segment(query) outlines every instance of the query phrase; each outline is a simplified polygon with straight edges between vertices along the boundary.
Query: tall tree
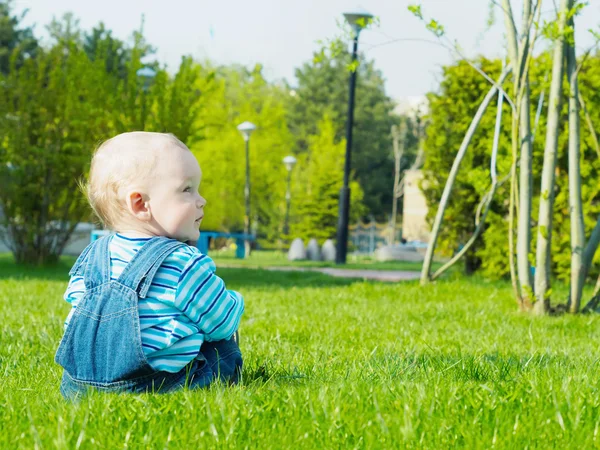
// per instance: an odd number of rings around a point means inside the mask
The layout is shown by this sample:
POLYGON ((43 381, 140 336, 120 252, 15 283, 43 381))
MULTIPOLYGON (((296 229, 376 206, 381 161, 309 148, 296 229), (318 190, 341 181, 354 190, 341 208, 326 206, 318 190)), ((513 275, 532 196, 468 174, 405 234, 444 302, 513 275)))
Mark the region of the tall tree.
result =
POLYGON ((549 303, 548 294, 550 287, 551 257, 551 249, 553 225, 552 221, 555 196, 555 181, 558 147, 558 140, 560 129, 560 117, 562 97, 562 87, 564 71, 564 62, 566 46, 565 32, 571 0, 561 0, 557 23, 558 33, 553 51, 552 80, 549 96, 546 142, 544 153, 541 186, 541 194, 539 210, 536 255, 535 291, 536 303, 535 308, 538 313, 544 313, 548 308, 549 303))
MULTIPOLYGON (((334 124, 329 117, 325 116, 318 125, 318 133, 308 137, 308 149, 300 158, 298 162, 298 169, 299 175, 294 192, 297 199, 294 214, 295 219, 291 227, 291 234, 295 237, 300 237, 306 240, 315 238, 322 242, 335 237, 338 219, 339 194, 343 181, 343 171, 345 148, 345 140, 336 141, 334 124)), ((351 206, 352 219, 356 220, 363 212, 361 205, 363 194, 361 189, 356 181, 352 181, 350 187, 352 191, 351 206)))
POLYGON ((201 191, 208 202, 206 209, 207 213, 203 223, 204 229, 239 231, 243 229, 244 208, 245 158, 244 141, 236 127, 240 122, 249 121, 257 126, 251 137, 249 145, 251 197, 251 218, 261 244, 265 246, 276 241, 281 234, 285 206, 286 172, 282 160, 293 149, 293 142, 287 124, 284 98, 286 91, 280 86, 270 84, 265 80, 260 64, 250 70, 239 66, 215 67, 205 64, 202 69, 203 79, 200 85, 200 103, 196 118, 199 123, 201 138, 192 143, 191 148, 198 159, 203 171, 201 191))
POLYGON ((107 29, 102 21, 89 32, 84 33, 83 43, 83 47, 90 60, 94 61, 99 58, 106 62, 106 71, 111 74, 116 74, 120 78, 125 78, 127 70, 126 64, 127 60, 131 56, 127 50, 124 42, 112 36, 112 31, 107 29))
MULTIPOLYGON (((375 67, 373 63, 360 54, 357 79, 352 158, 353 169, 364 192, 364 202, 370 212, 380 219, 388 219, 392 203, 392 189, 394 181, 394 161, 391 149, 392 141, 390 133, 391 126, 399 123, 399 118, 393 115, 394 104, 385 92, 383 76, 375 67)), ((289 124, 296 141, 296 147, 299 154, 307 151, 309 137, 318 134, 318 124, 325 115, 329 116, 334 126, 336 140, 344 138, 348 99, 349 53, 342 51, 324 55, 304 64, 296 70, 297 85, 294 96, 290 98, 289 124)))
POLYGON ((0 73, 7 75, 10 67, 10 59, 16 48, 20 49, 16 55, 15 67, 20 67, 24 60, 30 58, 35 57, 39 48, 37 39, 34 37, 32 27, 27 27, 21 28, 20 25, 27 13, 27 9, 20 15, 12 15, 13 7, 13 0, 2 0, 0 3, 0 73))
MULTIPOLYGON (((507 35, 507 51, 512 71, 513 85, 512 94, 518 106, 512 111, 513 118, 512 125, 512 143, 514 155, 520 154, 519 175, 519 204, 520 208, 517 229, 517 270, 520 289, 519 295, 525 303, 530 304, 532 300, 531 295, 533 291, 529 258, 531 239, 532 194, 532 141, 530 115, 530 101, 529 68, 527 62, 531 52, 530 31, 533 25, 536 13, 540 11, 541 2, 536 2, 536 8, 532 8, 532 0, 524 0, 520 32, 517 32, 517 27, 509 0, 503 0, 502 4, 504 19, 507 35)), ((513 170, 516 171, 516 162, 513 170)))
POLYGON ((0 207, 5 213, 3 228, 9 232, 7 242, 19 263, 42 263, 55 262, 63 250, 76 225, 87 215, 88 206, 78 188, 78 180, 86 173, 93 149, 97 142, 111 134, 110 110, 105 107, 105 98, 111 95, 104 68, 90 64, 86 54, 73 42, 62 41, 47 51, 40 50, 36 59, 26 59, 20 67, 15 64, 19 57, 16 49, 8 75, 2 82, 0 92, 0 114, 7 119, 0 121, 0 132, 3 138, 0 148, 0 207))

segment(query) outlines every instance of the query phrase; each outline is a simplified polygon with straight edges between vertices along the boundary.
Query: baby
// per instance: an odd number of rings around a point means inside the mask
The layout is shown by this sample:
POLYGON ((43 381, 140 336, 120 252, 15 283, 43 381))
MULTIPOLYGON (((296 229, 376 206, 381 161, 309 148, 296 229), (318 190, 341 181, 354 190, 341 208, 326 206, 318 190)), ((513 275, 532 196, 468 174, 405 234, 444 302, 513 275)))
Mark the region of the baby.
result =
POLYGON ((236 384, 242 367, 241 353, 235 336, 244 310, 244 301, 239 293, 226 289, 224 282, 216 275, 214 262, 189 243, 197 241, 206 201, 199 193, 202 173, 197 161, 189 149, 173 135, 147 132, 130 132, 113 137, 98 148, 92 160, 89 181, 86 189, 90 205, 105 225, 116 233, 95 241, 84 250, 69 273, 71 277, 64 298, 72 307, 65 323, 65 332, 56 354, 56 362, 64 368, 60 392, 69 400, 93 389, 110 392, 168 392, 187 386, 191 388, 206 387, 216 379, 236 384))

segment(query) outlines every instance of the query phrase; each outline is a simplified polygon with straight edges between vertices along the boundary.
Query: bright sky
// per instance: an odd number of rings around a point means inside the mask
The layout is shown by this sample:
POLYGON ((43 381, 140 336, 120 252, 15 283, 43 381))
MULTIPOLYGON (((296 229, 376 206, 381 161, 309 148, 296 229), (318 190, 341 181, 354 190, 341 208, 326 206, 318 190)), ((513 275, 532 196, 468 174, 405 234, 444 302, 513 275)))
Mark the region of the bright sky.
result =
MULTIPOLYGON (((140 24, 141 16, 145 14, 145 34, 149 42, 157 48, 157 58, 172 70, 177 68, 181 55, 190 54, 198 58, 208 58, 218 63, 238 63, 250 66, 258 62, 264 65, 267 79, 285 78, 294 85, 294 69, 312 57, 312 52, 318 48, 317 40, 331 38, 339 33, 337 21, 343 20, 342 12, 362 8, 379 17, 381 26, 361 33, 359 48, 372 58, 385 77, 387 94, 396 100, 404 101, 437 88, 442 65, 450 63, 454 58, 446 49, 417 39, 436 40, 407 9, 408 4, 421 3, 425 15, 436 19, 445 26, 448 37, 458 42, 468 56, 483 54, 489 57, 504 56, 502 12, 496 7, 496 24, 486 32, 486 24, 490 9, 486 0, 224 0, 14 0, 16 10, 29 9, 26 24, 36 23, 36 34, 45 36, 45 26, 53 17, 60 17, 66 12, 73 12, 80 21, 80 26, 86 31, 102 20, 118 38, 127 39, 140 24), (394 39, 407 39, 386 44, 394 39)), ((594 41, 587 29, 600 30, 600 1, 593 0, 576 22, 579 53, 589 47, 594 41)), ((543 5, 544 16, 551 20, 554 14, 553 1, 546 0, 543 5)), ((512 0, 515 13, 519 13, 520 1, 512 0)))

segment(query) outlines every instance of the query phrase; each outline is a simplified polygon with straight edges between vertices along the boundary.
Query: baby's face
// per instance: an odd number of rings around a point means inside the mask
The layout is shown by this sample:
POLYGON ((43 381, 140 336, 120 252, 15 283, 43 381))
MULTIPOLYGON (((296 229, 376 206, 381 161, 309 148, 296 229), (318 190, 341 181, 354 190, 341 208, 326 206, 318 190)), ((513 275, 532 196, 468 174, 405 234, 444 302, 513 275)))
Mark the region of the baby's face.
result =
POLYGON ((162 152, 156 166, 157 170, 148 187, 149 197, 149 205, 152 216, 153 225, 166 236, 183 241, 196 241, 199 236, 199 229, 204 213, 204 208, 206 201, 199 193, 199 189, 202 173, 197 160, 189 150, 174 146, 173 151, 162 152))

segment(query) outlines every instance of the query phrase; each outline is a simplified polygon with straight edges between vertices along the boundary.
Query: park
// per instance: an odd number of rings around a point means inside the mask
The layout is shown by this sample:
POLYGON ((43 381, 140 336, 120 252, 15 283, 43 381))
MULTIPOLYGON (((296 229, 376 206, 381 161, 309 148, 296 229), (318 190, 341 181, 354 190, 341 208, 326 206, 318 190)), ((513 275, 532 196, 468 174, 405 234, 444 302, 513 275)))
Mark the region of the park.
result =
MULTIPOLYGON (((419 38, 390 36, 379 2, 339 12, 334 32, 311 44, 311 58, 294 62, 294 79, 274 79, 259 59, 250 65, 181 54, 176 68, 165 63, 159 44, 151 41, 152 15, 136 17, 125 38, 107 22, 79 22, 77 9, 60 17, 46 17, 44 32, 33 26, 18 2, 0 1, 0 299, 2 314, 0 333, 0 449, 18 448, 600 448, 600 378, 598 374, 600 331, 600 143, 600 6, 576 0, 502 0, 485 2, 488 20, 479 27, 501 37, 497 53, 473 52, 452 36, 451 17, 427 1, 402 4, 397 11, 423 33, 419 38), (131 130, 171 133, 187 146, 203 170, 199 192, 207 202, 198 240, 186 243, 211 258, 227 288, 243 294, 245 306, 239 329, 244 364, 239 382, 166 393, 91 393, 75 403, 66 401, 59 391, 63 369, 54 360, 71 306, 64 298, 71 267, 87 245, 115 234, 94 213, 84 192, 94 149, 111 137, 131 130), (380 47, 416 44, 447 52, 449 59, 436 65, 434 85, 414 104, 392 100, 377 51, 380 47)), ((211 25, 208 40, 220 35, 211 25)))

